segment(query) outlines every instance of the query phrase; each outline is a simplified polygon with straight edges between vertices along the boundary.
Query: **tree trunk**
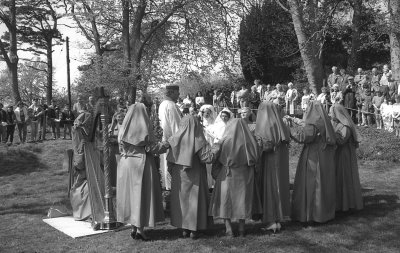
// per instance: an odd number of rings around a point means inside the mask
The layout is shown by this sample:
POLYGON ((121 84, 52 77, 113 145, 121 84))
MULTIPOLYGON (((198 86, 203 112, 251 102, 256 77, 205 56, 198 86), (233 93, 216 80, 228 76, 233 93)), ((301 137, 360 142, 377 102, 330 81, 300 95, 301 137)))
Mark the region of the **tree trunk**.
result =
POLYGON ((322 86, 323 82, 323 77, 324 75, 321 60, 319 57, 317 41, 313 38, 309 37, 306 32, 306 28, 304 24, 302 11, 297 0, 288 0, 289 5, 295 31, 298 41, 300 51, 301 55, 307 75, 309 85, 312 91, 317 94, 322 86))
POLYGON ((52 98, 52 89, 53 85, 52 81, 53 77, 52 69, 53 65, 52 60, 52 38, 50 37, 51 38, 46 38, 46 42, 47 46, 46 50, 47 62, 47 78, 46 95, 46 99, 48 106, 51 102, 52 98))
POLYGON ((389 35, 390 37, 390 44, 391 62, 392 76, 395 81, 399 83, 400 77, 400 14, 399 10, 400 4, 398 0, 390 0, 389 3, 389 8, 391 27, 391 31, 389 35))
POLYGON ((16 102, 21 101, 21 99, 18 86, 18 65, 17 44, 17 39, 16 18, 16 5, 15 0, 12 0, 10 4, 10 17, 11 29, 9 30, 10 34, 10 47, 9 52, 10 52, 9 56, 10 64, 8 64, 9 71, 11 76, 11 81, 14 100, 16 102))
POLYGON ((356 68, 360 67, 360 56, 358 51, 359 51, 361 43, 360 39, 361 31, 360 32, 361 22, 362 4, 362 0, 353 0, 353 8, 352 29, 352 39, 351 54, 348 63, 348 68, 350 72, 354 72, 356 68))

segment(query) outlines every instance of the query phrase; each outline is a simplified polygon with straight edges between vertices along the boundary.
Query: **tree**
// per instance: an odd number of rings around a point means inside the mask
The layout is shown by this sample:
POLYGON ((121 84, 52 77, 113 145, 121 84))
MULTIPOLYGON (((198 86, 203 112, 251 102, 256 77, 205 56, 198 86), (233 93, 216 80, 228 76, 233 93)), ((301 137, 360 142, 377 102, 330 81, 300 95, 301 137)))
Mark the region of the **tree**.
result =
POLYGON ((243 19, 240 24, 240 30, 238 42, 240 49, 241 64, 245 78, 251 83, 255 79, 261 79, 266 83, 275 83, 289 80, 293 71, 299 67, 301 59, 298 49, 297 39, 293 27, 290 14, 284 10, 274 2, 264 1, 262 5, 256 5, 252 7, 249 12, 243 19))
POLYGON ((0 21, 5 24, 8 30, 8 34, 0 38, 0 51, 2 55, 1 60, 5 61, 7 65, 12 88, 13 97, 15 102, 20 101, 21 99, 18 87, 18 67, 17 40, 16 9, 17 11, 16 1, 14 0, 8 1, 2 1, 0 5, 0 21), (8 36, 9 43, 8 45, 1 40, 8 36), (7 55, 7 47, 9 52, 7 55))
POLYGON ((48 105, 51 102, 53 93, 53 60, 52 56, 53 50, 53 46, 61 44, 62 38, 60 31, 58 29, 58 20, 63 16, 56 13, 56 9, 61 7, 61 0, 32 0, 29 4, 23 5, 20 7, 18 12, 19 22, 17 26, 20 42, 30 44, 31 46, 23 50, 31 52, 36 56, 40 56, 42 55, 46 57, 46 68, 41 69, 37 69, 37 71, 43 71, 47 74, 46 97, 48 105))
POLYGON ((400 5, 399 1, 395 0, 389 0, 388 5, 390 23, 389 28, 390 26, 390 44, 391 62, 391 66, 393 74, 393 77, 398 83, 400 79, 400 5))

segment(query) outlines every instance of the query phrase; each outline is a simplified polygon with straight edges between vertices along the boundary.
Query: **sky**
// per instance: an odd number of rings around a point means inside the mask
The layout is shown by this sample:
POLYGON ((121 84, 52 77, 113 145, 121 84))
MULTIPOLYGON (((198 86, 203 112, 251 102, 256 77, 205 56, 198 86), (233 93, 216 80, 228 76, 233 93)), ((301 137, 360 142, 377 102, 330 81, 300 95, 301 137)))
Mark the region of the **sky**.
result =
MULTIPOLYGON (((62 34, 64 40, 67 36, 69 37, 70 57, 71 83, 73 85, 75 78, 79 77, 79 73, 78 66, 88 63, 85 60, 88 53, 94 52, 94 48, 90 48, 91 44, 86 39, 80 32, 77 28, 70 28, 63 25, 66 24, 71 25, 72 21, 65 18, 60 20, 59 29, 62 34)), ((62 89, 67 87, 67 76, 66 53, 66 44, 65 42, 61 45, 54 47, 53 56, 54 78, 55 84, 54 88, 58 90, 62 91, 62 89)), ((19 58, 27 58, 29 59, 33 57, 30 53, 22 51, 18 51, 19 58)), ((0 24, 0 36, 4 34, 7 29, 4 24, 0 24)), ((0 61, 0 71, 8 69, 6 63, 0 61)))

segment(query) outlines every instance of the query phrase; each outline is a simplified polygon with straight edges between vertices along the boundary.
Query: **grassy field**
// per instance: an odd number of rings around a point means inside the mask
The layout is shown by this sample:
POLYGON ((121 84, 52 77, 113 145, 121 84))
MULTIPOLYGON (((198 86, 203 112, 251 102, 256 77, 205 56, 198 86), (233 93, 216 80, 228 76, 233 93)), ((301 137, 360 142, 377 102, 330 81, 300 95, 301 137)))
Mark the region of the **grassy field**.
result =
MULTIPOLYGON (((63 152, 69 145, 68 141, 57 140, 36 144, 30 144, 8 147, 0 146, 0 219, 2 227, 0 233, 0 252, 220 252, 224 251, 231 252, 400 252, 400 164, 397 159, 368 159, 368 147, 362 147, 362 156, 366 158, 359 161, 360 172, 365 209, 355 213, 337 213, 336 219, 325 224, 306 228, 299 223, 285 222, 283 231, 275 235, 267 234, 261 230, 262 224, 250 221, 247 226, 248 235, 244 238, 226 238, 217 236, 223 229, 221 222, 217 220, 214 228, 197 240, 179 238, 179 231, 168 224, 168 219, 157 227, 148 231, 148 235, 154 239, 151 243, 131 240, 129 230, 114 232, 78 239, 73 239, 54 229, 43 222, 49 207, 55 204, 69 205, 67 194, 68 173, 62 169, 63 152)), ((293 182, 298 152, 292 152, 290 163, 290 175, 293 182)), ((397 145, 384 151, 398 155, 397 145)), ((371 129, 366 136, 377 134, 371 129)))

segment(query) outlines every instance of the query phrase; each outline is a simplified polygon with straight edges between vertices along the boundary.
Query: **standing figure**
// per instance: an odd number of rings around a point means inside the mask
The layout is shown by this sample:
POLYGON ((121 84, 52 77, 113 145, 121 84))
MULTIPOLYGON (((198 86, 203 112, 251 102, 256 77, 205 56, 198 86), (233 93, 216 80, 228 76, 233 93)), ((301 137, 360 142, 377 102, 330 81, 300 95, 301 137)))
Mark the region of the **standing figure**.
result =
POLYGON ((247 107, 249 102, 249 93, 248 89, 245 84, 242 84, 241 89, 237 94, 237 97, 239 101, 239 106, 240 108, 245 107, 247 107))
POLYGON ((377 69, 375 66, 371 71, 371 75, 369 79, 369 80, 371 84, 371 90, 376 96, 376 92, 380 90, 380 81, 381 77, 379 73, 378 75, 377 69))
POLYGON ((255 129, 255 117, 250 108, 249 107, 245 107, 240 110, 240 113, 242 119, 243 119, 249 128, 249 129, 253 136, 254 135, 255 129))
POLYGON ((6 143, 7 129, 6 127, 7 123, 7 114, 5 110, 3 110, 3 105, 4 104, 0 103, 0 142, 6 143))
POLYGON ((316 100, 320 102, 324 107, 325 110, 328 111, 329 111, 330 101, 330 95, 328 93, 328 88, 326 87, 322 87, 321 89, 321 93, 318 95, 316 100))
POLYGON ((310 101, 314 100, 314 96, 311 92, 309 88, 308 89, 307 87, 303 89, 303 94, 301 102, 301 106, 303 113, 304 115, 304 113, 307 109, 308 105, 310 101))
POLYGON ((86 107, 83 101, 83 98, 79 96, 77 100, 77 103, 74 104, 72 110, 74 114, 75 118, 76 117, 85 109, 86 109, 86 107))
MULTIPOLYGON (((176 104, 179 97, 179 86, 170 85, 166 87, 166 92, 164 101, 162 101, 161 105, 160 103, 158 117, 159 115, 160 125, 163 131, 162 141, 167 141, 173 134, 177 132, 179 127, 179 123, 181 119, 181 113, 179 109, 176 104)), ((164 186, 167 190, 171 190, 171 176, 168 170, 166 159, 166 155, 160 155, 160 168, 162 172, 164 179, 163 177, 164 186)))
POLYGON ((65 105, 62 115, 62 121, 61 121, 64 127, 63 128, 63 139, 67 139, 66 138, 67 129, 69 134, 69 139, 72 139, 71 131, 73 122, 74 122, 75 118, 75 116, 71 110, 69 110, 69 106, 67 105, 65 105))
POLYGON ((282 119, 279 107, 271 102, 263 102, 259 108, 256 124, 255 135, 258 143, 262 150, 260 168, 261 172, 260 181, 260 191, 262 207, 262 222, 267 224, 267 229, 274 232, 281 229, 281 222, 285 217, 289 217, 290 213, 289 172, 289 154, 288 145, 290 141, 290 132, 288 128, 284 123, 282 119))
POLYGON ((255 192, 255 177, 254 179, 255 167, 259 158, 259 153, 257 143, 254 137, 251 133, 246 123, 243 119, 233 119, 227 126, 221 141, 221 153, 218 160, 218 165, 213 173, 216 177, 216 181, 210 204, 209 214, 215 218, 223 218, 225 223, 227 236, 233 236, 231 220, 239 220, 239 235, 244 237, 245 220, 252 218, 253 211, 253 206, 260 206, 259 194, 255 192))
POLYGON ((328 82, 328 87, 331 89, 334 84, 337 84, 340 76, 338 72, 338 68, 335 66, 332 67, 332 72, 328 77, 327 84, 328 82))
POLYGON ((28 108, 32 110, 31 125, 31 133, 30 131, 31 137, 31 142, 35 142, 38 140, 37 137, 39 130, 39 121, 41 121, 42 112, 42 108, 38 105, 38 99, 35 98, 34 100, 33 98, 32 105, 28 108))
POLYGON ((395 102, 392 107, 392 114, 393 128, 395 131, 395 135, 400 138, 400 95, 397 95, 395 101, 395 102))
POLYGON ((9 105, 7 109, 7 121, 6 119, 7 124, 6 129, 7 129, 6 142, 8 142, 8 145, 11 145, 13 142, 14 135, 16 123, 17 123, 16 116, 13 109, 13 106, 9 105), (9 139, 9 143, 8 141, 9 139))
POLYGON ((342 91, 343 95, 343 104, 346 108, 351 116, 354 122, 355 122, 356 114, 357 110, 356 103, 356 97, 357 87, 354 81, 354 77, 350 76, 348 78, 348 83, 344 88, 342 91))
POLYGON ((381 112, 381 105, 382 105, 384 101, 384 97, 381 91, 378 90, 372 100, 372 103, 374 107, 374 111, 375 119, 377 125, 377 129, 383 129, 383 124, 381 112))
POLYGON ((218 115, 214 123, 209 130, 213 136, 214 141, 213 143, 219 142, 222 138, 225 132, 226 127, 229 122, 234 118, 234 114, 227 108, 224 108, 218 115))
POLYGON ((88 104, 87 102, 86 107, 87 111, 93 115, 95 112, 95 105, 96 107, 95 103, 94 98, 93 96, 89 96, 88 100, 88 104))
POLYGON ((289 115, 293 115, 295 114, 295 110, 296 102, 298 97, 298 93, 296 89, 294 87, 293 89, 293 84, 291 81, 288 85, 288 89, 286 93, 285 99, 286 103, 286 114, 289 115))
POLYGON ((265 89, 265 91, 263 97, 263 101, 267 101, 265 102, 272 101, 273 99, 271 95, 272 93, 273 92, 270 84, 268 84, 265 89))
POLYGON ((363 69, 362 68, 358 68, 357 71, 357 73, 354 78, 354 81, 357 86, 363 86, 363 84, 365 84, 367 80, 366 81, 366 76, 363 72, 363 69))
POLYGON ((158 154, 166 151, 169 146, 167 142, 159 143, 155 143, 152 131, 152 127, 145 105, 140 102, 130 106, 118 133, 118 141, 120 145, 120 149, 121 157, 118 165, 117 174, 117 184, 116 207, 117 221, 125 224, 128 223, 133 226, 131 236, 136 239, 149 240, 145 234, 144 227, 154 227, 156 222, 164 220, 160 182, 153 154, 158 154))
POLYGON ((292 197, 292 219, 301 222, 326 222, 334 218, 335 214, 335 179, 335 163, 334 159, 336 140, 335 133, 327 113, 320 102, 316 101, 311 101, 308 106, 303 119, 300 123, 302 127, 297 133, 291 132, 291 136, 296 142, 304 144, 297 167, 294 183, 294 187, 292 197))
POLYGON ((347 211, 350 209, 355 209, 359 210, 363 208, 363 204, 361 192, 360 180, 358 170, 356 148, 358 147, 359 137, 356 127, 346 109, 341 104, 334 104, 330 110, 331 121, 336 134, 337 147, 335 155, 336 173, 336 211, 347 211))
MULTIPOLYGON (((27 108, 26 107, 22 101, 20 101, 17 103, 17 107, 14 112, 15 112, 17 123, 18 133, 21 145, 22 144, 26 142, 27 130, 27 123, 29 119, 28 112, 27 108)), ((1 119, 0 121, 1 123, 1 119)))
POLYGON ((199 109, 204 103, 205 105, 205 99, 201 92, 199 90, 196 95, 195 100, 196 108, 199 109))
POLYGON ((183 237, 189 236, 194 239, 197 238, 197 231, 207 229, 210 221, 208 215, 209 197, 207 181, 207 175, 205 163, 213 163, 217 158, 219 150, 219 145, 215 145, 212 149, 207 142, 203 133, 203 130, 198 119, 190 115, 183 117, 180 123, 179 130, 168 140, 171 147, 166 159, 172 164, 171 168, 172 174, 171 199, 171 225, 183 229, 183 237))

